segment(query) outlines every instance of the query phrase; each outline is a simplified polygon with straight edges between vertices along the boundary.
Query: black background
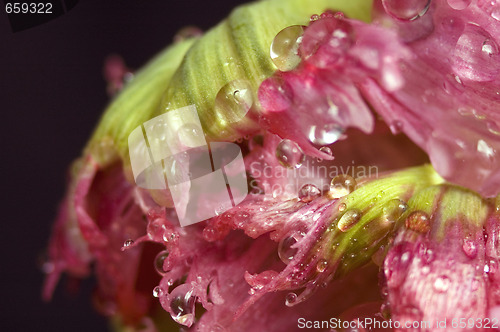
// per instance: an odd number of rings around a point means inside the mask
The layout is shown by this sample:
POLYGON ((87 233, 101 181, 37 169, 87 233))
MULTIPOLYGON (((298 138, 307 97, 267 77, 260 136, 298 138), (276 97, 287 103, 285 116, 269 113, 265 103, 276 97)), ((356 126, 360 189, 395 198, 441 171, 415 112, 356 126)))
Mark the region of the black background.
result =
POLYGON ((0 54, 1 178, 0 286, 0 331, 108 331, 106 320, 95 313, 90 302, 91 280, 84 283, 79 293, 71 296, 65 289, 65 280, 59 284, 52 302, 44 304, 40 295, 43 276, 37 264, 37 258, 46 245, 58 204, 65 191, 65 175, 70 162, 78 156, 109 99, 106 93, 106 85, 102 75, 103 62, 107 55, 115 53, 122 56, 130 68, 138 68, 164 47, 171 43, 176 31, 187 25, 194 25, 206 30, 225 17, 239 1, 114 0, 80 0, 77 6, 64 15, 52 21, 24 31, 12 33, 3 7, 0 13, 0 54))

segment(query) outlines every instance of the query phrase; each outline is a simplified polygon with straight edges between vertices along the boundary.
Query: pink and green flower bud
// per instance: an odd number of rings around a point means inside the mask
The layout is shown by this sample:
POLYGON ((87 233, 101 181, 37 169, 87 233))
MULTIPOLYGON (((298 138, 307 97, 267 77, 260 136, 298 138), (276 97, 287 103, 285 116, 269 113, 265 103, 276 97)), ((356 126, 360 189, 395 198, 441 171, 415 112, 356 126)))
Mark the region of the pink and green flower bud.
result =
POLYGON ((397 233, 384 261, 384 271, 387 293, 385 312, 390 311, 391 319, 409 327, 424 322, 428 325, 426 330, 433 331, 440 330, 439 322, 446 320, 448 325, 455 323, 455 328, 474 330, 477 322, 489 319, 491 305, 487 301, 492 283, 488 278, 489 260, 486 253, 489 236, 488 220, 494 217, 493 206, 475 193, 460 187, 449 185, 438 185, 423 190, 412 197, 408 202, 408 210, 402 215, 397 224, 397 233), (463 320, 473 318, 474 322, 470 327, 459 326, 463 320))
MULTIPOLYGON (((71 180, 49 246, 50 265, 43 297, 50 298, 61 272, 82 279, 94 269, 98 285, 93 297, 99 311, 112 318, 116 329, 166 329, 179 324, 198 331, 294 330, 300 317, 311 319, 381 317, 373 310, 382 303, 375 280, 380 266, 385 302, 381 312, 401 323, 419 320, 435 324, 438 320, 500 318, 499 201, 484 198, 498 194, 498 132, 497 128, 499 16, 488 1, 374 1, 374 22, 370 23, 372 2, 332 0, 271 0, 240 6, 224 21, 202 36, 197 32, 169 47, 142 69, 116 94, 79 160, 74 164, 71 180), (196 205, 211 208, 212 215, 184 228, 172 188, 141 186, 134 171, 134 156, 152 152, 152 143, 143 139, 146 123, 163 115, 177 136, 187 131, 188 144, 177 137, 157 137, 162 154, 174 154, 194 142, 235 141, 241 149, 251 192, 242 202, 226 210, 209 204, 220 197, 216 190, 200 193, 196 205), (377 175, 354 175, 354 164, 375 167, 377 175), (132 145, 131 133, 139 133, 144 144, 132 145), (323 167, 338 167, 335 174, 316 172, 323 167), (189 126, 199 117, 200 128, 189 126), (469 187, 461 188, 444 180, 469 187)), ((167 178, 172 165, 164 163, 159 174, 167 178)), ((119 73, 112 67, 107 74, 113 81, 119 73)), ((184 181, 180 192, 188 191, 192 181, 184 181)))

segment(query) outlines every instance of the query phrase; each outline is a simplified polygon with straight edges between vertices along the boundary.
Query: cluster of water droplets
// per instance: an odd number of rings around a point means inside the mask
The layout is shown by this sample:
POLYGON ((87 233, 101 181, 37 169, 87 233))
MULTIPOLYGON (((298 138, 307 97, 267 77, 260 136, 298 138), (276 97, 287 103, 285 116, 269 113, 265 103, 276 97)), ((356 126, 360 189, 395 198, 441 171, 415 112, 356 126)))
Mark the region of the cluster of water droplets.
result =
POLYGON ((478 7, 484 11, 484 12, 497 21, 500 21, 500 1, 498 0, 492 0, 488 1, 477 1, 477 3, 478 7))

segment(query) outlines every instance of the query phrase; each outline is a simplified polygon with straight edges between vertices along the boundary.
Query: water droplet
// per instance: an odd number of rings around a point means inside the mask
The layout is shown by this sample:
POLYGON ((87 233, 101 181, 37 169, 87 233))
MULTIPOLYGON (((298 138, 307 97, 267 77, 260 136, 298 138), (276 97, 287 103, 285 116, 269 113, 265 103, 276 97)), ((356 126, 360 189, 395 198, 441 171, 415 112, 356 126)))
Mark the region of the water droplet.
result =
POLYGON ((311 142, 315 144, 322 145, 327 145, 331 144, 335 142, 343 135, 344 129, 340 125, 332 123, 321 125, 315 125, 311 126, 309 132, 308 137, 311 142))
POLYGON ((300 25, 294 25, 285 28, 278 33, 273 40, 270 49, 270 53, 272 61, 280 71, 289 71, 297 67, 301 60, 298 51, 299 47, 305 27, 300 25))
POLYGON ((458 40, 452 55, 452 67, 455 73, 461 77, 476 81, 489 81, 495 79, 500 71, 500 64, 499 49, 497 43, 491 35, 481 27, 471 24, 466 24, 464 31, 458 40))
POLYGON ((286 167, 291 168, 299 168, 305 160, 305 156, 302 150, 294 141, 287 139, 280 141, 277 147, 276 152, 276 157, 280 164, 286 167))
POLYGON ((477 141, 477 151, 483 155, 485 157, 490 160, 495 156, 495 150, 485 141, 481 139, 477 141))
POLYGON ((314 185, 312 184, 306 184, 299 190, 298 197, 302 202, 309 202, 319 197, 321 194, 320 190, 314 185))
POLYGON ((394 246, 388 253, 385 259, 384 264, 384 272, 387 279, 387 283, 388 287, 393 288, 397 288, 403 283, 406 278, 407 272, 412 260, 412 253, 409 248, 410 245, 406 243, 402 243, 394 246))
POLYGON ((344 203, 340 203, 342 204, 339 204, 338 209, 340 212, 345 211, 347 207, 348 206, 344 203))
POLYGON ((254 101, 253 91, 250 82, 243 80, 233 80, 222 87, 216 95, 214 109, 217 115, 220 119, 220 121, 224 121, 230 123, 235 123, 243 119, 252 106, 254 101))
POLYGON ((354 178, 346 174, 342 174, 333 178, 330 184, 329 196, 332 198, 339 198, 347 195, 354 191, 357 184, 354 178))
POLYGON ((423 263, 427 265, 431 263, 434 259, 435 258, 435 254, 433 250, 422 243, 419 247, 419 254, 421 259, 423 263))
POLYGON ((281 260, 287 265, 294 257, 298 250, 294 245, 304 237, 304 234, 300 232, 294 232, 292 235, 282 238, 279 243, 278 250, 278 254, 281 260))
POLYGON ((320 68, 329 68, 337 66, 343 63, 346 53, 354 43, 354 35, 352 25, 348 22, 333 15, 327 15, 309 25, 304 34, 304 38, 301 43, 299 52, 303 59, 314 66, 320 68))
POLYGON ((230 202, 225 202, 227 203, 222 203, 216 206, 214 211, 215 215, 219 216, 222 215, 228 210, 232 207, 230 202))
POLYGON ((498 21, 500 21, 500 6, 495 6, 497 7, 493 8, 490 15, 491 15, 491 17, 498 21))
POLYGON ((320 148, 319 151, 323 153, 327 154, 331 156, 333 156, 333 152, 332 152, 331 148, 327 147, 328 146, 324 146, 320 148))
POLYGON ((159 286, 156 286, 153 290, 153 296, 157 298, 162 296, 164 292, 163 293, 163 289, 159 286))
POLYGON ((386 302, 381 305, 380 312, 383 318, 387 320, 389 320, 391 317, 391 310, 390 303, 386 302))
POLYGON ((250 213, 246 212, 248 211, 243 211, 239 210, 241 211, 236 212, 233 219, 233 222, 236 227, 241 228, 245 225, 245 223, 249 221, 251 217, 250 213))
POLYGON ((297 299, 297 295, 295 293, 291 292, 287 294, 285 301, 285 305, 289 307, 292 307, 295 303, 297 299))
POLYGON ((197 124, 189 123, 181 126, 177 132, 179 143, 187 147, 196 147, 201 145, 205 142, 205 138, 204 133, 201 127, 197 124))
POLYGON ((461 10, 465 9, 470 5, 471 1, 472 0, 448 0, 448 5, 452 8, 456 10, 461 10))
POLYGON ((168 296, 169 305, 171 310, 171 315, 172 319, 178 323, 190 327, 193 323, 195 318, 195 314, 194 316, 196 298, 193 294, 193 291, 190 285, 186 284, 182 284, 174 289, 168 296))
POLYGON ((131 239, 127 239, 124 243, 121 249, 123 251, 131 247, 134 243, 135 242, 131 239))
POLYGON ((429 8, 431 0, 403 0, 405 1, 397 0, 382 0, 383 7, 388 14, 395 18, 399 20, 405 21, 409 21, 414 20, 422 16, 426 13, 429 8))
POLYGON ((401 216, 408 208, 408 205, 403 201, 399 199, 393 199, 388 202, 383 208, 383 214, 384 218, 387 222, 392 223, 396 222, 401 216))
POLYGON ((325 260, 322 260, 318 261, 318 262, 316 266, 316 270, 321 273, 325 271, 328 265, 327 261, 325 260))
POLYGON ((160 275, 164 275, 168 271, 164 269, 164 263, 166 258, 168 257, 169 253, 167 250, 162 250, 164 251, 159 252, 155 258, 154 264, 155 268, 155 269, 160 275))
POLYGON ((437 278, 436 279, 433 285, 435 291, 439 293, 443 293, 447 291, 450 285, 450 281, 448 277, 443 275, 437 278))
POLYGON ((463 245, 462 247, 464 252, 468 257, 472 259, 476 257, 478 253, 478 249, 476 243, 471 239, 466 238, 466 239, 463 240, 463 245))
POLYGON ((395 135, 402 132, 403 128, 403 122, 399 120, 394 120, 396 121, 391 122, 390 126, 391 132, 395 135))
POLYGON ((487 123, 487 128, 489 132, 497 136, 500 136, 500 129, 498 125, 495 122, 489 121, 487 123))
POLYGON ((408 216, 405 221, 405 224, 407 228, 420 233, 427 233, 430 229, 431 228, 429 216, 425 212, 421 211, 415 211, 408 215, 408 216))
POLYGON ((337 226, 342 232, 346 232, 348 230, 353 226, 359 221, 361 217, 361 213, 359 211, 352 209, 354 210, 349 210, 345 212, 343 216, 340 219, 337 226))
POLYGON ((174 42, 176 43, 181 42, 188 39, 196 37, 199 37, 203 35, 203 31, 200 29, 194 26, 186 26, 178 31, 174 37, 174 42))

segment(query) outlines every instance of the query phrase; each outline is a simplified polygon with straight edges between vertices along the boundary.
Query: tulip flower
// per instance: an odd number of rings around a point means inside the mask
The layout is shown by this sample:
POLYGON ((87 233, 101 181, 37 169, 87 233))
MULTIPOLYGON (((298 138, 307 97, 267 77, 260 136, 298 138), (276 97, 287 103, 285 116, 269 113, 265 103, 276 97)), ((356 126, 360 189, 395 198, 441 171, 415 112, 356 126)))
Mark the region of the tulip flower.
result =
MULTIPOLYGON (((326 331, 412 330, 421 331, 499 329, 500 325, 500 203, 497 196, 500 191, 500 117, 500 2, 481 0, 342 1, 338 0, 266 0, 238 7, 224 21, 203 35, 193 29, 158 55, 122 87, 120 75, 132 77, 121 60, 112 57, 106 70, 110 92, 115 94, 81 157, 73 164, 69 185, 49 242, 50 263, 42 296, 49 300, 62 272, 79 279, 95 274, 97 283, 93 298, 97 310, 110 318, 116 331, 165 331, 181 327, 187 331, 287 331, 313 327, 326 331), (199 139, 210 145, 212 169, 218 169, 215 156, 220 142, 234 142, 242 154, 249 193, 233 206, 221 205, 222 192, 213 185, 195 186, 191 167, 200 160, 177 151, 199 139), (154 170, 142 178, 136 174, 135 155, 153 156, 160 150, 175 157, 156 164, 169 187, 155 186, 154 170), (162 125, 175 129, 175 135, 152 140, 135 150, 133 133, 150 134, 150 124, 164 115, 169 117, 162 125), (186 227, 182 220, 186 215, 199 213, 198 208, 210 212, 186 227), (202 127, 193 127, 193 113, 202 127), (189 193, 197 192, 195 204, 189 193)), ((226 169, 224 191, 235 173, 226 169)), ((231 191, 233 202, 241 192, 231 191)))

